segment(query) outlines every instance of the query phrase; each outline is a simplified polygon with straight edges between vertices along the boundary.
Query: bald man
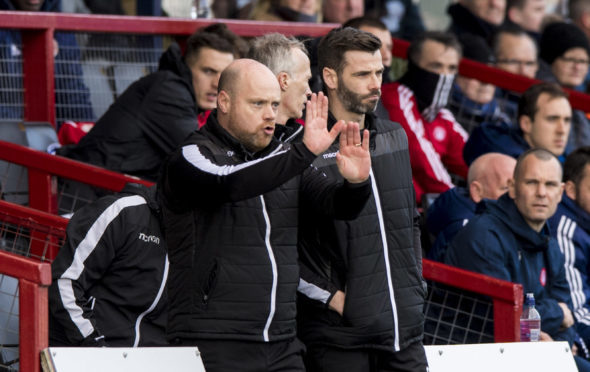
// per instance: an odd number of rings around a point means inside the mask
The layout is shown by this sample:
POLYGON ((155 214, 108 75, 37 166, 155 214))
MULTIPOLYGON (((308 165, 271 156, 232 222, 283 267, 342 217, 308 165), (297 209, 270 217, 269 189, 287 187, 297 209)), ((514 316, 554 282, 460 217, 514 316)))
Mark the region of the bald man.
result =
POLYGON ((280 370, 303 371, 302 344, 295 338, 296 292, 299 279, 296 248, 299 204, 308 203, 322 213, 345 219, 355 218, 364 206, 370 194, 369 172, 371 167, 368 132, 364 134, 362 142, 358 123, 340 123, 327 131, 327 97, 313 95, 307 105, 303 142, 289 145, 277 141, 273 135, 281 95, 278 80, 268 68, 256 61, 243 59, 235 61, 223 72, 219 81, 217 111, 209 117, 206 125, 188 139, 165 163, 159 187, 163 197, 163 221, 169 246, 170 272, 168 285, 169 305, 168 339, 175 345, 198 346, 207 371, 263 371, 280 370), (336 184, 310 165, 339 135, 341 148, 337 160, 344 182, 336 184))
POLYGON ((484 199, 491 199, 496 200, 508 190, 508 181, 512 176, 516 162, 515 158, 499 153, 487 153, 477 158, 470 167, 468 173, 468 188, 456 187, 440 195, 428 209, 427 216, 427 226, 430 233, 436 237, 434 244, 428 253, 427 257, 437 261, 442 261, 447 247, 455 235, 475 214, 477 204, 484 199))

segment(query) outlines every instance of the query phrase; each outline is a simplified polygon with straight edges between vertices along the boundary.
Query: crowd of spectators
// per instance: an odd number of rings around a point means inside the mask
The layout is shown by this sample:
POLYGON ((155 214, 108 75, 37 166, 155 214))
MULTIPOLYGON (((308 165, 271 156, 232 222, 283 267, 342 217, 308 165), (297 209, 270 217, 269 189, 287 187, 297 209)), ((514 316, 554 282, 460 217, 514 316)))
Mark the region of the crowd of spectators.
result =
MULTIPOLYGON (((198 345, 210 370, 240 369, 247 353, 253 370, 267 368, 321 371, 350 370, 426 370, 421 341, 425 287, 421 274, 421 256, 523 285, 525 291, 534 293, 542 319, 542 340, 565 340, 572 345, 579 370, 590 371, 587 344, 590 340, 590 124, 587 111, 570 104, 568 90, 588 91, 590 56, 590 0, 569 0, 569 18, 548 12, 544 0, 460 0, 448 7, 451 23, 448 30, 426 30, 414 1, 308 0, 258 0, 221 6, 213 1, 213 9, 225 9, 227 16, 269 21, 331 22, 345 25, 313 41, 271 33, 245 42, 222 24, 200 29, 187 39, 185 51, 173 43, 161 56, 158 70, 132 83, 77 144, 60 148, 59 155, 158 182, 154 189, 137 188, 104 198, 74 214, 68 229, 68 239, 53 266, 54 283, 50 291, 52 342, 57 345, 198 345), (461 57, 528 79, 539 79, 522 92, 513 92, 477 78, 458 75, 461 57), (390 80, 392 37, 408 38, 407 68, 398 80, 390 80), (118 277, 142 285, 126 287, 133 295, 109 298, 118 277), (114 307, 126 312, 121 319, 112 315, 114 307), (146 276, 145 281, 133 273, 139 266, 146 276), (114 237, 129 230, 126 240, 114 237), (152 261, 136 259, 148 253, 152 261), (131 301, 144 292, 141 303, 131 301)), ((28 10, 23 2, 5 0, 10 9, 28 10)), ((65 65, 79 67, 76 55, 65 65)), ((48 0, 35 10, 50 10, 48 0)), ((83 95, 55 100, 83 99, 83 95)), ((6 53, 19 52, 14 44, 6 53)))

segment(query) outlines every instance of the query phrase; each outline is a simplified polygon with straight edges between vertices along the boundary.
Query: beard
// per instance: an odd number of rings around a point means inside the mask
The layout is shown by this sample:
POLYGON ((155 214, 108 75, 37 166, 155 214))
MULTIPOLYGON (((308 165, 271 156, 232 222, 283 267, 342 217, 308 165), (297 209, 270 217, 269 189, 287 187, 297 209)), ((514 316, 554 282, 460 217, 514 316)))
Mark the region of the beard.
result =
POLYGON ((365 95, 361 95, 356 93, 351 90, 346 86, 340 77, 336 93, 346 110, 353 113, 358 114, 364 114, 375 111, 378 101, 379 100, 373 101, 363 102, 363 100, 376 95, 380 97, 381 94, 380 89, 376 89, 372 90, 369 94, 365 95))

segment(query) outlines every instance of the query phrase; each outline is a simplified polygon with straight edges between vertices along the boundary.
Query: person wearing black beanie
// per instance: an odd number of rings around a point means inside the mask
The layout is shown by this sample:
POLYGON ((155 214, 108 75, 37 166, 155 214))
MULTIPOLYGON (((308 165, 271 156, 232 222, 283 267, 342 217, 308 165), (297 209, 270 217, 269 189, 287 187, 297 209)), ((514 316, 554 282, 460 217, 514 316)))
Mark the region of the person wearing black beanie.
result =
POLYGON ((539 54, 541 59, 551 66, 552 71, 560 84, 569 88, 575 87, 582 83, 588 71, 588 66, 590 54, 590 44, 586 36, 583 31, 573 24, 562 22, 558 22, 547 25, 541 36, 539 54))
MULTIPOLYGON (((558 83, 565 87, 572 89, 581 85, 587 77, 590 60, 590 44, 587 37, 581 29, 573 24, 562 22, 556 22, 545 27, 541 36, 540 49, 540 58, 551 67, 550 68, 558 83)), ((572 114, 572 129, 569 136, 566 154, 579 147, 590 145, 590 123, 582 111, 574 110, 572 114)))

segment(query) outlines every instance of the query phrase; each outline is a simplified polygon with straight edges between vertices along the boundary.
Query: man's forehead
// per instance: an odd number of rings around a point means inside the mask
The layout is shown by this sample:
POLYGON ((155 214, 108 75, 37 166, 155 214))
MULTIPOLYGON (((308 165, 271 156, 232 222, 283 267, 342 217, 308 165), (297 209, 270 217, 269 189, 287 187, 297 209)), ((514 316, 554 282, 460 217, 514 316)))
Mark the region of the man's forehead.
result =
POLYGON ((349 51, 345 52, 343 57, 344 61, 344 68, 355 70, 377 69, 382 67, 382 57, 380 51, 376 50, 375 52, 357 51, 349 51))
POLYGON ((571 106, 568 99, 560 96, 556 97, 551 96, 546 93, 541 93, 537 99, 536 105, 537 113, 541 113, 545 115, 571 116, 572 112, 571 106))
POLYGON ((437 41, 433 40, 425 40, 422 46, 420 53, 420 59, 422 60, 427 59, 433 61, 445 59, 451 59, 458 64, 459 60, 459 55, 458 51, 454 48, 443 44, 437 41))
POLYGON ((520 177, 522 180, 535 179, 545 179, 549 181, 561 182, 562 173, 560 164, 556 158, 552 157, 546 160, 537 158, 533 153, 524 159, 521 165, 520 177))

